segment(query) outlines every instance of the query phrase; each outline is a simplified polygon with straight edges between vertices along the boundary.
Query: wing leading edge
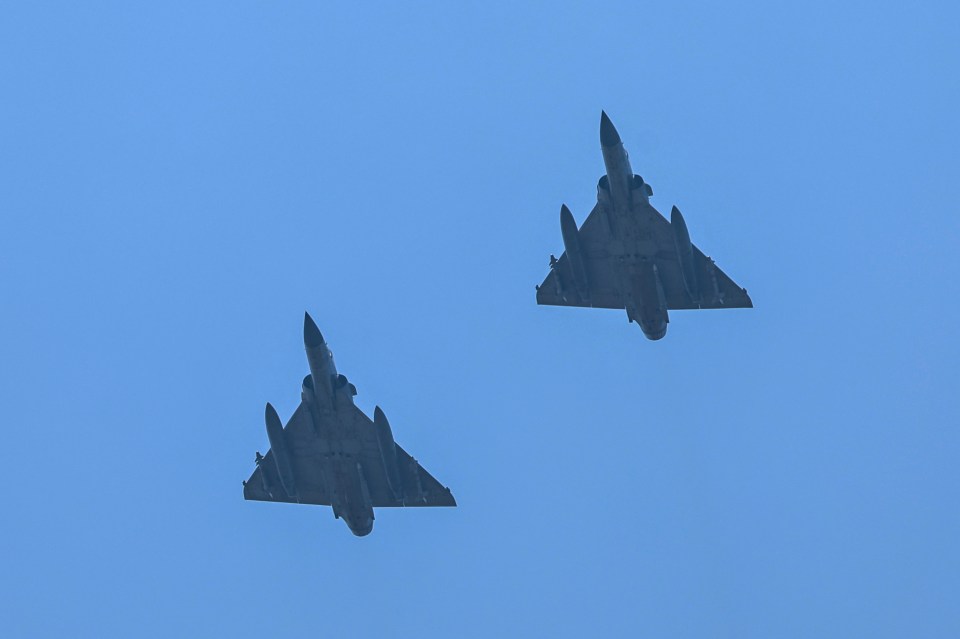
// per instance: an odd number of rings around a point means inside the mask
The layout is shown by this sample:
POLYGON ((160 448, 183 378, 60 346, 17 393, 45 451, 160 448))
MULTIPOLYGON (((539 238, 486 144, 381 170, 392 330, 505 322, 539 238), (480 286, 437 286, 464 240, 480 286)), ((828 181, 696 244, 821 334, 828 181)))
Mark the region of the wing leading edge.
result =
POLYGON ((399 445, 395 444, 403 492, 397 500, 389 484, 373 422, 356 406, 342 407, 332 420, 324 420, 320 430, 315 429, 309 407, 302 401, 283 429, 291 455, 298 493, 297 498, 288 497, 281 485, 272 449, 258 459, 257 468, 244 484, 244 499, 252 500, 332 506, 333 492, 328 485, 336 474, 334 458, 341 462, 347 459, 359 462, 363 470, 373 507, 432 506, 456 506, 456 502, 450 490, 442 485, 399 445), (337 448, 345 452, 344 456, 332 456, 331 436, 342 437, 337 448))
MULTIPOLYGON (((617 249, 621 241, 613 238, 607 226, 603 209, 597 204, 578 231, 589 283, 590 300, 582 300, 576 292, 566 251, 553 265, 551 271, 537 290, 537 304, 546 305, 624 309, 626 304, 620 293, 625 287, 623 280, 625 270, 618 262, 622 259, 617 249)), ((669 310, 725 308, 752 308, 753 304, 745 289, 741 288, 694 245, 694 266, 700 291, 700 301, 692 299, 686 289, 670 223, 652 206, 646 205, 646 213, 650 222, 645 235, 637 240, 647 249, 644 253, 656 264, 669 310)))

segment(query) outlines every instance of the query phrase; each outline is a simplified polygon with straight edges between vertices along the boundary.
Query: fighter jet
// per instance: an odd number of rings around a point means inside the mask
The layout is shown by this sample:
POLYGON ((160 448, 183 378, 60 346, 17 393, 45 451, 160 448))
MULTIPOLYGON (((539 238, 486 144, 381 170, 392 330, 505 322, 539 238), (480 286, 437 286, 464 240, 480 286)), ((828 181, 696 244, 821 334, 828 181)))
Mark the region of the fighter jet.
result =
POLYGON ((561 207, 560 222, 565 251, 558 259, 551 255, 549 275, 537 289, 537 304, 548 305, 625 309, 629 323, 637 322, 648 339, 659 340, 666 335, 669 309, 752 308, 753 304, 745 289, 736 284, 692 243, 683 216, 674 205, 669 223, 649 202, 654 190, 640 176, 634 174, 620 136, 606 113, 602 111, 600 126, 601 149, 606 171, 597 184, 598 202, 579 230, 571 212, 565 205, 561 207))
POLYGON ((332 506, 334 517, 343 520, 355 536, 366 536, 373 530, 374 507, 429 506, 457 506, 452 493, 435 479, 395 442, 387 418, 378 405, 372 420, 354 405, 355 386, 336 370, 332 354, 313 319, 304 313, 304 341, 310 372, 302 381, 301 402, 284 428, 276 411, 270 403, 266 403, 265 418, 270 449, 265 456, 256 452, 256 469, 244 485, 244 499, 332 506))

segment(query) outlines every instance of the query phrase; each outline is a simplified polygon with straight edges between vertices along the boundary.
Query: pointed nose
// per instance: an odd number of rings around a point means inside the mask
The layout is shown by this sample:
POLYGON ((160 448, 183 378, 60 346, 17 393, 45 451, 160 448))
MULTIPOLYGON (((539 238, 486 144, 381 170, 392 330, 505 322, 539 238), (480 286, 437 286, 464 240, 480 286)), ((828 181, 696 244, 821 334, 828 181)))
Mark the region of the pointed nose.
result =
POLYGON ((322 335, 316 324, 309 314, 305 312, 304 321, 304 343, 307 348, 311 348, 319 346, 325 343, 322 335))
POLYGON ((615 146, 621 143, 621 139, 613 124, 605 112, 606 111, 602 111, 601 116, 600 130, 601 144, 605 147, 615 146))

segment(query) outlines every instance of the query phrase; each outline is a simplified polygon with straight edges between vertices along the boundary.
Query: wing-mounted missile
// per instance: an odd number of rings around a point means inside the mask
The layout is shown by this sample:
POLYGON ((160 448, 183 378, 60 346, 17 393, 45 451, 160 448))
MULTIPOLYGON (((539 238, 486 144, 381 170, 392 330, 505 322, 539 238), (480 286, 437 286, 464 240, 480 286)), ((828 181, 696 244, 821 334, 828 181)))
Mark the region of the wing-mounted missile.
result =
POLYGON ((693 248, 685 221, 677 206, 673 206, 671 212, 671 226, 673 233, 675 245, 681 268, 684 283, 688 293, 693 301, 698 304, 700 303, 700 291, 695 268, 693 248))
POLYGON ((420 469, 419 464, 416 459, 412 457, 408 457, 408 461, 405 465, 405 475, 404 484, 405 488, 404 499, 404 505, 424 503, 427 499, 420 478, 420 469))
POLYGON ((641 176, 634 174, 632 180, 631 198, 634 205, 640 204, 649 203, 649 198, 654 194, 651 186, 645 182, 641 176))
POLYGON ((386 472, 389 485, 395 499, 401 500, 404 494, 397 456, 397 448, 392 434, 392 430, 385 415, 378 405, 374 412, 374 426, 376 430, 380 452, 386 472))
POLYGON ((291 498, 297 498, 297 493, 293 470, 292 460, 289 453, 282 424, 277 412, 271 404, 267 402, 265 412, 265 418, 267 433, 280 481, 286 494, 291 498))
POLYGON ((575 287, 580 298, 584 302, 589 304, 589 284, 579 237, 577 225, 570 210, 562 204, 560 217, 563 240, 567 257, 575 287))
MULTIPOLYGON (((260 470, 261 486, 264 492, 265 492, 272 497, 276 494, 275 485, 269 465, 264 463, 265 459, 263 455, 257 450, 255 457, 255 464, 260 470)), ((245 483, 245 497, 246 495, 246 485, 245 483)))
POLYGON ((554 275, 554 282, 555 292, 557 296, 565 300, 567 299, 562 279, 562 274, 559 265, 559 261, 552 253, 550 256, 549 266, 554 275))
POLYGON ((716 274, 717 268, 713 259, 707 256, 705 267, 708 273, 710 279, 713 298, 713 302, 723 305, 725 296, 719 284, 718 279, 716 274))

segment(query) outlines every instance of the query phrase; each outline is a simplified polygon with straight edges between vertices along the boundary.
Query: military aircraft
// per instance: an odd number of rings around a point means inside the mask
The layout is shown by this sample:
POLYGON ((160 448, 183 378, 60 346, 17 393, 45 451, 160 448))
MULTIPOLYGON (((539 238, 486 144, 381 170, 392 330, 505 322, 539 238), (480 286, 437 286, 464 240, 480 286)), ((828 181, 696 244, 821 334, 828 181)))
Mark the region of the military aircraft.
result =
POLYGON ((625 309, 630 323, 637 321, 647 339, 658 340, 665 336, 669 319, 668 310, 722 308, 752 308, 753 304, 745 289, 736 284, 692 243, 683 216, 674 205, 669 223, 649 202, 654 190, 640 176, 634 174, 621 138, 606 113, 602 111, 600 127, 601 148, 606 171, 597 184, 598 202, 579 230, 571 212, 565 205, 561 207, 560 222, 565 251, 559 259, 551 255, 550 272, 542 284, 537 287, 537 304, 548 305, 625 309))
POLYGON ((271 448, 266 455, 256 454, 256 469, 244 485, 244 499, 332 506, 335 518, 342 518, 355 536, 366 536, 373 530, 374 507, 426 506, 457 506, 452 493, 435 479, 395 442, 387 418, 378 405, 372 421, 354 404, 355 386, 336 370, 333 356, 313 319, 305 312, 304 323, 304 341, 310 372, 302 381, 301 402, 284 428, 272 404, 266 403, 266 429, 271 448))

